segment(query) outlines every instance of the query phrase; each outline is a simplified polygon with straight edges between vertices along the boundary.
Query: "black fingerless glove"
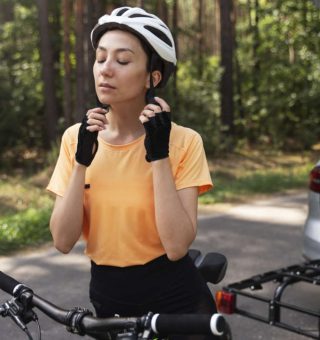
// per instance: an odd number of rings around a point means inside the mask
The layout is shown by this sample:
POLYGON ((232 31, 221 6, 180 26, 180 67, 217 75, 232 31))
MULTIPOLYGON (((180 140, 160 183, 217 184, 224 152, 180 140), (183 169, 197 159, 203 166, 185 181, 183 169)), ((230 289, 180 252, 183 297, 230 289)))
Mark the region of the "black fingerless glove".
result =
POLYGON ((171 118, 170 112, 164 112, 156 113, 155 117, 150 117, 148 122, 143 123, 146 133, 146 135, 144 143, 146 151, 146 160, 149 162, 169 157, 169 142, 171 127, 171 118))
POLYGON ((98 149, 98 139, 97 141, 98 132, 91 132, 86 129, 87 125, 88 126, 87 122, 88 118, 85 114, 85 116, 82 121, 82 123, 79 129, 78 137, 78 141, 76 153, 75 157, 77 162, 88 167, 91 163, 94 158, 96 153, 98 149))

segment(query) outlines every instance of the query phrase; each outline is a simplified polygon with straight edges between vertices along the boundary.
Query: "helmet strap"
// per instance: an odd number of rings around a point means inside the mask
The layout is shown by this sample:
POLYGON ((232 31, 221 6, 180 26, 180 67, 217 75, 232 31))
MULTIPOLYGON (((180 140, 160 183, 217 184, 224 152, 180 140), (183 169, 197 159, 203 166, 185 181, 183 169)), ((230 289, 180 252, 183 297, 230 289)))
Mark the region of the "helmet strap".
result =
POLYGON ((149 104, 156 104, 155 99, 154 101, 155 93, 155 89, 153 85, 153 82, 152 75, 150 72, 150 88, 147 90, 146 95, 146 103, 149 104))
POLYGON ((146 93, 146 103, 149 104, 159 104, 154 100, 155 94, 155 87, 154 87, 152 74, 155 62, 156 56, 155 52, 151 54, 150 63, 150 86, 146 93))

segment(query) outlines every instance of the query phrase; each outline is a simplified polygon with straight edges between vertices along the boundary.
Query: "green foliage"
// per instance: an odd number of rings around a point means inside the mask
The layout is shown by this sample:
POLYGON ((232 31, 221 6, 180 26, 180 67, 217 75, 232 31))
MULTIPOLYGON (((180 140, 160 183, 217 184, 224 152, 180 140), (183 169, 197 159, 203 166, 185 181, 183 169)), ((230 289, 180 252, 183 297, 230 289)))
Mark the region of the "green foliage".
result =
POLYGON ((49 228, 49 220, 53 205, 53 197, 45 189, 48 182, 48 178, 52 172, 51 168, 28 176, 14 175, 0 175, 0 254, 4 255, 8 252, 31 246, 41 244, 51 239, 49 228))
POLYGON ((241 69, 242 96, 241 94, 243 116, 240 115, 240 107, 237 108, 239 137, 248 139, 254 143, 260 143, 282 150, 299 150, 308 149, 319 140, 320 132, 319 115, 318 108, 320 104, 319 92, 320 88, 320 80, 319 76, 320 62, 319 54, 320 50, 319 40, 320 28, 318 24, 319 20, 319 10, 309 1, 283 1, 281 2, 264 2, 259 9, 258 40, 254 33, 249 31, 246 21, 240 21, 237 27, 238 41, 237 55, 241 69), (256 43, 256 50, 254 55, 254 47, 256 43))
POLYGON ((44 209, 37 209, 31 208, 24 211, 8 217, 0 218, 0 255, 7 255, 11 251, 41 244, 46 241, 50 241, 51 237, 48 225, 51 212, 51 208, 48 207, 44 209))
POLYGON ((0 122, 0 153, 9 148, 20 145, 29 146, 42 146, 42 125, 43 117, 41 117, 40 110, 42 103, 40 73, 41 71, 39 52, 37 48, 38 44, 37 13, 35 6, 26 2, 25 5, 17 3, 14 7, 14 21, 5 23, 1 28, 0 33, 0 114, 2 118, 0 122))
POLYGON ((193 128, 201 134, 208 152, 216 152, 220 150, 221 135, 220 116, 219 91, 219 82, 221 74, 221 69, 219 65, 219 59, 215 56, 204 58, 202 66, 202 74, 199 74, 199 69, 192 64, 192 61, 188 61, 179 63, 177 75, 178 89, 178 102, 174 111, 176 123, 193 128))

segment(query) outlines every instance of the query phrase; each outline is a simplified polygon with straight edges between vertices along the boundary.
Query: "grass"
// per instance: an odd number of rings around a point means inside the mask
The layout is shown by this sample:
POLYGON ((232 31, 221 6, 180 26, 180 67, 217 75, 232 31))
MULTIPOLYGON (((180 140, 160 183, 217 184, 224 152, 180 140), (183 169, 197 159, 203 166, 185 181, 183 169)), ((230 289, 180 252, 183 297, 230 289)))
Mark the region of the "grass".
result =
MULTIPOLYGON (((307 189, 308 175, 316 160, 316 154, 290 155, 279 154, 275 155, 263 155, 251 151, 250 153, 235 154, 221 159, 212 159, 209 163, 215 188, 200 197, 200 204, 208 204, 238 202, 262 195, 269 195, 297 189, 307 189)), ((53 197, 45 191, 52 169, 47 169, 32 176, 24 176, 20 173, 0 175, 0 255, 7 255, 15 251, 40 245, 51 239, 48 225, 53 203, 53 197)))
POLYGON ((51 239, 51 237, 48 226, 50 216, 53 204, 53 198, 45 190, 45 186, 48 176, 47 175, 48 171, 39 173, 35 176, 25 177, 19 174, 11 175, 0 175, 0 255, 7 255, 15 251, 30 247, 34 247, 43 244, 51 239))
POLYGON ((315 157, 313 154, 299 155, 262 155, 254 155, 238 154, 226 159, 218 159, 210 164, 214 185, 214 189, 205 194, 200 197, 200 204, 206 204, 239 202, 244 201, 250 198, 277 193, 283 193, 292 190, 303 189, 307 189, 309 173, 315 162, 315 157))
POLYGON ((34 208, 30 208, 22 212, 14 214, 14 215, 0 219, 0 233, 1 237, 0 244, 0 254, 3 255, 10 253, 15 250, 24 249, 28 247, 32 247, 43 244, 45 242, 50 240, 51 238, 48 227, 48 223, 51 211, 48 207, 40 210, 34 208))

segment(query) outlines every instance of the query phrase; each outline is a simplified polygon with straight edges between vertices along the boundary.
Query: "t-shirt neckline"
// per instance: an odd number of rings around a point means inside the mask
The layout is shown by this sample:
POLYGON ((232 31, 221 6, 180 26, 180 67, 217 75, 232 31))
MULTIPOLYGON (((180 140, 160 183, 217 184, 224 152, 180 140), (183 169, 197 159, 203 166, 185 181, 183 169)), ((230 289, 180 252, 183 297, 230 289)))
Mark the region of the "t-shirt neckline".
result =
POLYGON ((105 140, 98 136, 98 140, 104 145, 110 148, 115 149, 125 149, 129 148, 134 145, 139 143, 143 138, 144 140, 145 134, 144 134, 139 137, 135 139, 128 143, 122 144, 113 144, 105 141, 105 140))

